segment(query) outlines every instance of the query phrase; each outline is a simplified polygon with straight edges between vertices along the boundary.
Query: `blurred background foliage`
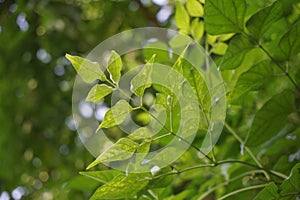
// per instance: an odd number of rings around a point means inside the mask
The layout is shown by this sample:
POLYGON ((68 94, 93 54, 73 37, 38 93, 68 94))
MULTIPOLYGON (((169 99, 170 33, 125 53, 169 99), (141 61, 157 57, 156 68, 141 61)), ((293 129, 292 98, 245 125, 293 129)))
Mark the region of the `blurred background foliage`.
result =
POLYGON ((64 185, 81 170, 82 170, 94 159, 81 143, 75 130, 74 123, 72 119, 71 106, 72 87, 75 76, 75 72, 64 57, 66 52, 83 56, 108 37, 127 29, 145 26, 169 26, 171 22, 169 18, 173 11, 173 7, 168 1, 156 0, 111 1, 107 0, 26 0, 0 0, 0 124, 0 200, 11 199, 87 199, 90 194, 74 190, 70 191, 64 185))

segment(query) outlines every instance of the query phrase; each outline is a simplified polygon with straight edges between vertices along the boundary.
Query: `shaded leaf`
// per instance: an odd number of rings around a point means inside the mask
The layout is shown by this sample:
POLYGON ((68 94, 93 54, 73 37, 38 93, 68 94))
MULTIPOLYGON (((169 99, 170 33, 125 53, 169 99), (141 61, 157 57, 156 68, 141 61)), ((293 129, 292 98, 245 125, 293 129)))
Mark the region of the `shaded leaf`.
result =
POLYGON ((204 12, 204 10, 202 4, 200 4, 200 2, 196 0, 188 0, 186 5, 188 13, 191 15, 189 16, 196 17, 202 17, 204 12))
POLYGON ((288 115, 293 111, 294 107, 294 95, 292 91, 288 90, 284 90, 284 91, 280 93, 275 95, 267 102, 263 106, 256 114, 249 132, 249 137, 246 144, 250 146, 256 146, 261 144, 269 140, 277 134, 284 126, 288 115))
POLYGON ((205 30, 210 34, 214 35, 228 33, 238 33, 242 31, 244 27, 244 21, 246 10, 246 4, 245 0, 206 0, 204 9, 205 15, 205 20, 204 22, 205 26, 205 30))
POLYGON ((102 122, 99 127, 100 128, 109 128, 113 126, 121 124, 125 119, 128 114, 132 111, 132 107, 124 100, 121 100, 118 102, 112 107, 107 111, 102 122))
POLYGON ((270 6, 264 8, 259 11, 252 16, 248 21, 246 25, 249 31, 254 38, 258 40, 259 39, 269 30, 270 26, 282 17, 282 6, 280 2, 276 1, 270 6))
POLYGON ((278 190, 278 188, 275 183, 271 182, 273 183, 271 183, 264 188, 263 190, 259 192, 257 196, 255 196, 254 200, 275 200, 279 198, 279 196, 277 192, 278 190))
POLYGON ((300 163, 297 163, 293 168, 289 177, 289 178, 284 181, 283 182, 279 187, 280 193, 281 196, 289 195, 289 196, 285 196, 287 197, 282 199, 294 199, 298 196, 300 195, 300 163), (292 194, 294 195, 290 195, 288 194, 292 194))
POLYGON ((99 187, 100 183, 98 181, 91 179, 87 177, 81 176, 76 176, 74 177, 64 185, 64 188, 71 190, 88 191, 92 191, 99 187))
POLYGON ((115 179, 108 183, 98 188, 91 198, 89 199, 91 200, 104 199, 114 199, 127 198, 127 199, 132 197, 138 192, 144 188, 148 183, 148 181, 144 179, 139 175, 133 174, 129 174, 128 176, 122 175, 117 176, 115 179))
POLYGON ((113 91, 113 88, 108 86, 104 84, 98 84, 94 86, 93 86, 89 92, 87 97, 86 100, 87 101, 94 102, 98 102, 103 98, 108 95, 113 91))
POLYGON ((98 79, 105 77, 103 72, 101 71, 100 66, 97 62, 93 62, 89 60, 78 56, 74 56, 67 54, 65 56, 72 64, 76 71, 81 77, 85 82, 90 83, 98 79))
POLYGON ((268 61, 263 61, 257 64, 242 74, 240 76, 232 93, 231 99, 235 99, 248 92, 249 91, 253 91, 261 89, 264 86, 269 83, 274 79, 273 74, 272 67, 270 61, 266 60, 268 61))
POLYGON ((122 61, 119 55, 114 51, 112 51, 112 53, 108 63, 108 67, 107 67, 110 74, 110 77, 113 82, 116 83, 120 80, 122 67, 122 61))
POLYGON ((154 54, 151 58, 145 65, 139 73, 132 79, 131 84, 131 91, 135 93, 137 96, 142 97, 144 93, 145 89, 151 87, 151 78, 152 68, 155 58, 156 55, 154 54))
POLYGON ((139 146, 139 144, 127 138, 121 138, 111 147, 98 156, 95 161, 94 161, 86 168, 89 169, 99 164, 99 163, 115 161, 121 160, 125 160, 131 157, 139 146))
POLYGON ((222 60, 221 64, 221 68, 222 70, 229 69, 234 69, 240 66, 242 63, 247 53, 254 48, 254 46, 250 41, 248 38, 241 34, 238 34, 233 37, 229 44, 228 49, 225 54, 222 60))
POLYGON ((189 16, 186 10, 182 4, 178 1, 177 1, 176 5, 175 20, 177 27, 184 33, 188 33, 189 31, 190 26, 189 25, 189 16))
POLYGON ((299 38, 300 34, 300 21, 299 21, 280 39, 279 46, 279 47, 287 60, 289 60, 294 56, 300 52, 300 42, 299 38))

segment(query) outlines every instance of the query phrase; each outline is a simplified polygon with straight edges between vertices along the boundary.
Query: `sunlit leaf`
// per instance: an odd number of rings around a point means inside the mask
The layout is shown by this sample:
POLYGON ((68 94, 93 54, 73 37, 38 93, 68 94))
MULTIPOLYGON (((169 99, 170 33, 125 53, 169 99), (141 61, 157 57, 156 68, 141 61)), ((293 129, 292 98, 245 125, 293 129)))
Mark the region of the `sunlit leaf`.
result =
POLYGON ((116 170, 105 170, 101 171, 88 171, 78 172, 82 175, 88 177, 97 181, 98 182, 103 183, 107 183, 112 180, 118 175, 122 173, 121 172, 116 170))
POLYGON ((232 38, 235 34, 233 33, 229 34, 223 34, 219 36, 219 41, 226 41, 232 38))
POLYGON ((147 128, 146 127, 143 127, 139 128, 129 135, 128 137, 133 140, 138 140, 150 138, 152 137, 152 135, 151 131, 147 128))
POLYGON ((224 55, 228 47, 228 46, 227 44, 222 42, 218 42, 217 44, 213 46, 212 51, 214 54, 220 55, 224 55))
POLYGON ((142 143, 141 143, 136 152, 135 163, 135 169, 139 169, 142 166, 144 158, 145 158, 150 149, 151 143, 147 141, 142 143))
POLYGON ((299 38, 300 34, 300 21, 298 21, 281 39, 279 45, 279 47, 287 60, 289 60, 294 56, 300 52, 300 42, 299 38))
POLYGON ((246 10, 246 4, 245 0, 206 0, 204 9, 205 15, 205 20, 204 22, 206 31, 210 34, 217 35, 215 34, 233 33, 237 33, 241 32, 244 28, 244 21, 246 10))
POLYGON ((146 88, 149 88, 151 85, 151 79, 152 67, 155 59, 155 55, 153 55, 149 61, 145 64, 140 72, 132 79, 131 84, 131 91, 135 93, 137 96, 142 97, 146 88))
POLYGON ((111 147, 98 156, 95 161, 94 161, 86 168, 89 169, 99 164, 99 163, 108 162, 114 161, 123 160, 130 158, 134 153, 139 146, 139 144, 135 142, 130 139, 126 138, 121 138, 111 147))
POLYGON ((278 133, 284 126, 286 122, 287 116, 293 111, 294 107, 294 93, 289 90, 285 90, 280 93, 275 95, 267 102, 263 106, 256 114, 249 132, 249 137, 246 144, 250 146, 256 146, 268 141, 278 133))
POLYGON ((148 184, 148 180, 147 180, 136 174, 129 174, 128 176, 122 175, 117 176, 115 179, 108 183, 98 188, 91 198, 89 199, 91 200, 106 199, 121 199, 119 198, 131 199, 135 194, 141 190, 148 184))
POLYGON ((112 51, 112 53, 108 63, 108 67, 107 67, 110 74, 110 76, 111 80, 115 83, 118 83, 120 79, 121 75, 122 63, 122 61, 119 55, 114 51, 112 51))
POLYGON ((190 15, 190 16, 195 17, 202 17, 204 12, 203 6, 202 5, 199 1, 195 0, 187 0, 186 6, 187 8, 187 10, 190 15))
POLYGON ((90 83, 98 79, 103 78, 104 73, 101 71, 100 66, 97 62, 93 62, 89 60, 78 56, 73 56, 68 54, 67 53, 65 57, 70 61, 77 72, 85 82, 90 83))
POLYGON ((121 124, 125 119, 128 114, 132 111, 132 107, 124 100, 121 100, 118 102, 112 107, 107 111, 102 122, 99 127, 100 128, 109 128, 113 126, 121 124))
POLYGON ((252 36, 256 39, 260 39, 263 35, 265 33, 269 30, 270 26, 282 17, 282 6, 280 2, 277 1, 270 6, 264 8, 259 11, 250 18, 247 23, 247 27, 252 36))
POLYGON ((189 31, 190 24, 189 19, 190 21, 189 16, 186 10, 182 4, 178 1, 177 1, 176 5, 175 20, 177 27, 185 33, 188 33, 189 31))
POLYGON ((191 33, 194 39, 198 41, 201 39, 204 33, 204 26, 203 21, 197 18, 196 18, 192 21, 191 26, 191 33))
POLYGON ((212 35, 208 34, 206 36, 206 40, 208 44, 212 45, 216 42, 218 37, 216 35, 212 35))
POLYGON ((104 84, 98 84, 94 86, 93 86, 89 92, 87 97, 86 100, 87 101, 94 102, 98 102, 103 98, 108 95, 113 91, 113 88, 108 86, 104 84))

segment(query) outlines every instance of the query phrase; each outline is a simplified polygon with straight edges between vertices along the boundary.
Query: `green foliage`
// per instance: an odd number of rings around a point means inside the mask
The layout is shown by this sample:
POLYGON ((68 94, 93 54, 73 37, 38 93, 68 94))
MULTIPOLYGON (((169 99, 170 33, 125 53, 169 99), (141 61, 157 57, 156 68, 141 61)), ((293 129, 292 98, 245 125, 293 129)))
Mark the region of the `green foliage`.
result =
MULTIPOLYGON (((112 167, 117 163, 125 172, 111 176, 107 171, 110 181, 102 177, 106 172, 82 173, 104 184, 97 189, 90 199, 258 199, 294 199, 300 196, 299 159, 299 126, 300 122, 299 109, 299 60, 300 47, 298 43, 299 15, 299 9, 291 13, 285 12, 286 7, 298 7, 292 2, 275 1, 271 4, 267 1, 225 0, 209 0, 203 1, 189 0, 184 2, 176 1, 175 22, 180 32, 191 36, 205 48, 207 55, 200 55, 199 51, 193 51, 191 40, 181 35, 174 37, 166 45, 157 41, 156 46, 172 49, 171 53, 180 50, 181 54, 168 57, 163 51, 149 51, 142 53, 148 61, 131 79, 130 88, 133 94, 125 97, 131 101, 120 100, 109 109, 99 127, 114 135, 116 131, 114 126, 128 123, 124 120, 129 114, 133 118, 137 115, 146 113, 150 120, 126 136, 120 129, 116 142, 87 167, 89 169, 101 163, 105 163, 112 167), (201 73, 185 60, 186 55, 202 60, 204 73, 210 70, 209 56, 217 63, 223 77, 227 92, 227 116, 222 136, 207 156, 200 147, 206 132, 211 130, 212 106, 218 104, 218 99, 212 99, 206 80, 201 73), (168 146, 153 157, 152 152, 171 143, 171 141, 180 141, 191 147, 169 166, 161 168, 162 164, 176 153, 176 147, 168 146), (180 95, 189 101, 193 99, 187 92, 190 86, 197 99, 197 106, 189 107, 181 104, 173 91, 180 91, 180 95), (161 57, 171 70, 154 71, 157 59, 161 57), (165 81, 166 85, 151 84, 155 74, 165 81), (185 138, 196 130, 197 134, 191 144, 185 138), (200 121, 195 120, 195 116, 192 110, 200 109, 200 121), (183 124, 180 120, 183 114, 182 110, 189 112, 183 124), (154 134, 153 122, 161 128, 159 132, 154 134), (158 166, 143 167, 149 162, 158 163, 158 166), (147 95, 152 95, 154 100, 147 104, 147 95), (145 168, 145 173, 133 173, 145 168), (152 111, 155 106, 157 112, 152 111), (167 113, 163 118, 162 113, 167 113)), ((102 99, 113 91, 125 93, 117 84, 122 74, 122 66, 125 71, 128 63, 113 51, 111 60, 118 59, 118 64, 109 61, 108 68, 111 75, 109 79, 101 79, 98 75, 86 80, 99 79, 106 85, 90 95, 93 102, 102 99)), ((209 142, 213 141, 212 135, 209 142)), ((111 169, 115 174, 116 170, 111 169)))
POLYGON ((104 98, 106 96, 110 94, 113 90, 112 88, 104 84, 99 84, 101 85, 96 84, 98 85, 93 86, 89 92, 87 97, 86 100, 87 101, 94 102, 98 102, 104 98))
POLYGON ((123 198, 127 199, 134 196, 134 195, 146 186, 148 182, 148 180, 142 179, 141 175, 129 174, 131 175, 126 176, 122 174, 117 176, 113 179, 113 180, 102 186, 98 188, 90 199, 90 200, 105 199, 118 199, 123 198))
POLYGON ((110 74, 110 76, 111 80, 115 83, 118 83, 120 79, 121 75, 122 63, 122 61, 119 55, 114 51, 112 51, 112 55, 111 56, 107 67, 110 74))
POLYGON ((207 0, 205 3, 205 28, 208 33, 214 35, 228 33, 239 33, 243 31, 244 27, 244 20, 246 12, 246 4, 245 0, 238 0, 234 1, 230 0, 207 0))
POLYGON ((115 104, 113 107, 109 109, 105 115, 103 120, 99 127, 100 128, 109 128, 113 126, 121 124, 125 119, 128 114, 132 111, 132 107, 124 100, 121 100, 115 104))
POLYGON ((115 143, 115 144, 100 155, 97 158, 97 159, 88 166, 87 169, 89 169, 95 166, 100 163, 105 162, 109 162, 114 161, 123 160, 127 159, 131 157, 138 147, 139 145, 130 139, 126 138, 122 138, 115 143))
POLYGON ((71 62, 77 72, 85 82, 90 83, 98 79, 100 79, 100 77, 103 77, 103 73, 100 68, 100 66, 97 62, 93 62, 86 59, 82 58, 78 56, 74 56, 67 54, 66 53, 66 58, 71 62))
POLYGON ((249 133, 249 138, 246 144, 250 146, 256 146, 266 142, 271 138, 275 136, 284 126, 286 124, 286 120, 288 115, 293 112, 294 108, 294 93, 288 90, 286 90, 278 94, 275 94, 269 101, 265 103, 261 109, 256 113, 249 133))

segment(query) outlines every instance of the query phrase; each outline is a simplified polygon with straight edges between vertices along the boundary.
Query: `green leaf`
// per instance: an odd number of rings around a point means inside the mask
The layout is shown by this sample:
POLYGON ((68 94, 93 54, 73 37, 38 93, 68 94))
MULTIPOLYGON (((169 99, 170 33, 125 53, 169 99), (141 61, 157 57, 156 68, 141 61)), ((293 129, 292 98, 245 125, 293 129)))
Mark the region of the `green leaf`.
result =
POLYGON ((204 10, 202 4, 196 0, 188 0, 186 5, 188 13, 191 15, 189 16, 196 17, 203 17, 204 10))
POLYGON ((113 88, 108 86, 104 84, 98 84, 94 86, 93 86, 89 92, 87 97, 86 100, 87 101, 94 102, 98 102, 103 98, 108 95, 113 91, 113 88))
POLYGON ((115 179, 108 183, 98 188, 96 191, 90 199, 90 200, 105 199, 121 199, 119 198, 131 199, 134 195, 145 187, 148 183, 148 181, 144 179, 139 175, 133 174, 129 174, 128 176, 122 175, 117 176, 115 179))
POLYGON ((218 37, 219 36, 207 34, 206 37, 206 39, 207 43, 211 45, 211 46, 214 45, 215 42, 217 41, 218 37))
POLYGON ((102 122, 99 127, 100 128, 109 128, 113 126, 121 124, 125 119, 128 114, 132 111, 132 107, 124 100, 121 100, 118 102, 112 107, 107 111, 102 122))
POLYGON ((205 30, 210 34, 214 35, 228 33, 238 33, 243 31, 244 25, 244 21, 246 10, 246 4, 245 0, 206 0, 204 9, 205 15, 205 20, 204 22, 205 26, 205 30))
POLYGON ((181 52, 185 47, 186 49, 186 46, 192 42, 192 39, 186 35, 182 34, 179 34, 175 36, 169 41, 169 45, 170 45, 172 49, 176 49, 177 51, 175 52, 181 52))
POLYGON ((235 99, 248 92, 249 91, 253 91, 261 89, 261 88, 269 83, 273 80, 274 80, 272 68, 271 64, 269 60, 265 60, 255 65, 247 71, 240 75, 240 76, 232 93, 231 98, 235 99))
POLYGON ((137 150, 135 160, 135 168, 136 170, 140 168, 141 166, 142 168, 142 163, 143 161, 150 149, 151 143, 149 142, 145 142, 141 144, 140 145, 137 150))
POLYGON ((287 118, 289 114, 293 111, 294 107, 294 93, 289 90, 285 90, 280 93, 275 95, 267 102, 263 106, 256 114, 249 132, 249 137, 245 144, 252 146, 256 146, 261 144, 269 140, 277 134, 284 126, 287 118))
POLYGON ((269 30, 270 26, 282 17, 282 6, 280 2, 276 1, 272 4, 273 5, 264 8, 259 11, 250 18, 246 25, 249 31, 254 38, 258 40, 269 30))
POLYGON ((145 65, 139 73, 132 79, 131 84, 131 91, 135 93, 137 96, 142 97, 144 93, 145 89, 151 87, 151 78, 152 68, 155 58, 156 55, 154 54, 151 58, 145 65))
POLYGON ((300 52, 300 39, 299 41, 300 33, 300 21, 299 21, 281 38, 279 43, 279 47, 287 60, 289 60, 294 56, 300 52))
POLYGON ((212 51, 213 53, 219 55, 223 55, 225 54, 228 47, 228 46, 227 44, 222 42, 218 42, 217 44, 213 46, 212 51))
POLYGON ((177 27, 184 33, 189 33, 189 23, 190 25, 189 19, 190 21, 189 16, 186 10, 182 4, 178 1, 177 1, 176 5, 175 20, 177 27))
POLYGON ((248 38, 241 34, 238 34, 233 37, 229 44, 228 49, 225 54, 222 60, 221 64, 221 68, 222 70, 229 69, 234 69, 240 66, 248 52, 254 48, 254 46, 250 41, 248 38))
POLYGON ((278 188, 275 183, 271 182, 273 183, 271 183, 264 188, 263 190, 259 192, 257 196, 255 196, 254 200, 275 200, 279 198, 279 196, 277 192, 278 190, 278 188))
POLYGON ((127 138, 121 138, 111 147, 98 156, 95 161, 94 161, 86 168, 89 169, 99 164, 99 163, 115 161, 124 160, 131 158, 134 153, 139 146, 139 144, 127 138))
POLYGON ((204 26, 203 21, 197 18, 196 18, 192 21, 191 26, 191 33, 194 39, 198 41, 203 37, 204 31, 204 26))
POLYGON ((116 176, 121 174, 121 172, 116 170, 104 170, 102 171, 87 171, 79 172, 79 174, 84 175, 82 176, 88 177, 97 181, 98 182, 103 183, 107 183, 115 178, 116 176))
POLYGON ((108 67, 107 67, 110 74, 110 76, 111 80, 115 83, 118 83, 120 79, 121 75, 122 63, 122 61, 119 55, 114 51, 112 51, 112 53, 108 63, 108 67))
POLYGON ((129 135, 128 137, 133 140, 138 140, 150 138, 152 137, 152 135, 151 131, 147 128, 146 127, 143 127, 139 128, 129 135))
POLYGON ((169 109, 169 107, 167 103, 167 101, 168 95, 164 93, 156 93, 156 99, 155 103, 158 104, 162 105, 164 108, 169 109))
POLYGON ((280 186, 279 188, 280 192, 280 195, 283 196, 288 195, 289 195, 289 196, 289 198, 282 198, 285 199, 296 199, 297 196, 300 195, 300 163, 297 163, 293 168, 289 177, 289 178, 284 181, 283 182, 280 186), (295 195, 290 195, 288 194, 293 194, 295 195))
POLYGON ((82 176, 74 176, 76 177, 72 177, 71 180, 66 183, 63 187, 70 190, 88 191, 92 191, 99 187, 100 183, 98 181, 82 176))
POLYGON ((233 33, 229 34, 223 34, 219 36, 219 41, 223 41, 223 42, 228 40, 232 38, 235 34, 233 33))
POLYGON ((103 77, 105 77, 103 72, 101 71, 100 66, 97 62, 93 62, 89 60, 78 56, 73 56, 68 54, 67 53, 65 57, 70 61, 77 72, 85 82, 90 83, 98 79, 103 79, 103 77))

